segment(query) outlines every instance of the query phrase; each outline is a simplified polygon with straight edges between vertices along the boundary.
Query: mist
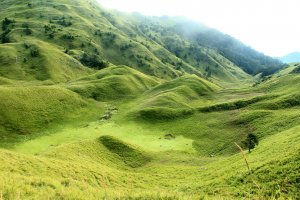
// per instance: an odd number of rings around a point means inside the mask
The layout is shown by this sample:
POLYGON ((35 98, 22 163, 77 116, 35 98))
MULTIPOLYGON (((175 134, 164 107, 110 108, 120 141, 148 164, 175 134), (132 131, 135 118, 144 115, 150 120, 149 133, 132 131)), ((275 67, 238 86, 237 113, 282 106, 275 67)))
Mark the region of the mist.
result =
POLYGON ((184 16, 196 20, 230 35, 240 40, 251 47, 268 55, 276 57, 282 56, 291 52, 300 51, 300 42, 299 38, 300 32, 300 27, 297 20, 300 19, 300 13, 298 9, 300 5, 299 1, 295 0, 246 0, 248 1, 234 0, 221 1, 217 0, 202 0, 198 1, 188 0, 183 1, 179 0, 168 0, 162 1, 154 0, 150 1, 142 0, 97 0, 100 4, 108 8, 113 8, 121 11, 130 12, 138 12, 147 15, 159 16, 163 15, 176 16, 184 16))

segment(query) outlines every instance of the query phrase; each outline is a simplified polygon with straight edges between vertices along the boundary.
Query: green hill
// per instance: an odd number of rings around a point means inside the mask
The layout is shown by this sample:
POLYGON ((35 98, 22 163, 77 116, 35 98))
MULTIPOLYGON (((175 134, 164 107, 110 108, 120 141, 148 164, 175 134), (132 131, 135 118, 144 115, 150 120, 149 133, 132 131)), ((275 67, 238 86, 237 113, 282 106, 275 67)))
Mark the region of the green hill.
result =
POLYGON ((159 84, 161 80, 155 77, 148 76, 131 68, 125 66, 121 66, 117 67, 113 66, 102 70, 96 73, 89 76, 78 79, 68 83, 66 87, 71 90, 85 97, 89 98, 93 98, 97 100, 103 100, 128 97, 134 97, 159 84))
POLYGON ((0 47, 0 66, 1 64, 0 72, 1 76, 12 79, 17 80, 41 80, 39 81, 49 80, 57 82, 67 81, 83 75, 91 73, 93 71, 86 68, 79 62, 75 59, 63 53, 63 51, 58 49, 54 46, 49 43, 46 43, 41 41, 35 40, 31 42, 30 40, 25 40, 24 42, 9 44, 2 44, 0 47))
POLYGON ((220 84, 237 84, 246 80, 251 81, 251 77, 230 60, 214 50, 198 44, 182 37, 171 28, 161 23, 156 23, 159 18, 146 18, 136 15, 127 15, 116 12, 108 12, 98 6, 96 2, 69 1, 29 2, 22 2, 10 4, 10 0, 4 0, 1 4, 2 31, 0 35, 3 38, 1 48, 5 48, 5 54, 0 56, 4 58, 2 66, 13 66, 2 70, 2 76, 14 79, 35 79, 40 80, 51 79, 55 81, 67 81, 77 77, 83 73, 90 74, 92 70, 85 69, 82 65, 97 69, 105 67, 107 61, 113 64, 130 66, 146 74, 168 79, 178 77, 185 73, 195 74, 212 80, 220 84), (23 51, 17 53, 15 49, 23 49, 23 51), (15 10, 14 15, 11 14, 10 10, 15 10), (72 6, 77 4, 81 7, 72 6), (54 63, 52 58, 56 58, 54 63))
POLYGON ((1 113, 0 120, 0 136, 1 140, 0 145, 9 145, 10 142, 14 143, 16 141, 27 139, 43 130, 49 129, 57 124, 66 124, 75 121, 86 119, 94 115, 101 115, 104 109, 100 107, 98 112, 87 110, 90 109, 95 109, 97 106, 93 103, 83 99, 77 94, 65 89, 55 86, 1 86, 0 89, 1 93, 0 98, 0 109, 1 113), (85 113, 86 116, 80 116, 80 113, 85 113))
POLYGON ((222 33, 214 29, 209 28, 199 23, 187 21, 185 21, 175 24, 173 28, 181 35, 188 38, 193 41, 202 46, 215 49, 222 55, 227 58, 238 66, 246 72, 254 75, 259 73, 263 73, 264 75, 268 75, 272 74, 282 68, 283 64, 278 59, 272 58, 256 51, 230 36, 222 33))
POLYGON ((147 92, 143 94, 143 97, 139 99, 137 104, 139 105, 138 111, 134 111, 138 113, 137 117, 154 120, 161 120, 177 118, 183 116, 192 114, 194 112, 192 106, 189 106, 191 102, 201 99, 207 99, 211 97, 212 93, 220 89, 217 85, 200 78, 194 75, 186 75, 181 77, 165 83, 160 84, 147 92))
POLYGON ((299 178, 300 84, 299 63, 283 66, 279 61, 261 54, 247 47, 231 37, 180 17, 149 17, 104 9, 94 0, 1 0, 0 6, 0 199, 199 199, 299 199, 299 178), (259 143, 251 152, 243 151, 249 165, 250 172, 236 143, 246 150, 245 140, 250 133, 257 136, 259 143))

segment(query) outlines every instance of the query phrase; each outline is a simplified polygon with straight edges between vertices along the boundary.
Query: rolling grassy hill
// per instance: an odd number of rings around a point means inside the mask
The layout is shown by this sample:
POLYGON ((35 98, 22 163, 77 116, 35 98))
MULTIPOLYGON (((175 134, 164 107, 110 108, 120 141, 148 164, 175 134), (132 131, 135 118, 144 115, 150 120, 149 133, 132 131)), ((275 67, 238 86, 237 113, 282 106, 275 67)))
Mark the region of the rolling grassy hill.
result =
POLYGON ((183 21, 174 25, 174 29, 181 35, 188 38, 193 41, 202 46, 213 48, 217 50, 220 54, 227 58, 238 66, 246 72, 251 74, 255 74, 262 73, 266 75, 269 75, 279 70, 284 65, 278 60, 270 57, 258 52, 242 43, 234 38, 228 35, 222 33, 214 29, 205 26, 199 23, 183 20, 183 21))
MULTIPOLYGON (((159 18, 147 18, 137 15, 127 15, 113 11, 109 12, 101 8, 93 1, 86 2, 80 1, 21 1, 10 3, 10 0, 1 1, 1 12, 2 26, 1 37, 3 45, 1 45, 1 66, 7 66, 1 70, 1 75, 8 78, 22 80, 34 79, 41 80, 49 79, 58 82, 71 80, 83 74, 93 73, 93 69, 102 68, 109 62, 115 65, 127 65, 149 75, 167 79, 179 77, 186 73, 194 74, 211 80, 222 85, 235 84, 251 82, 251 76, 244 72, 238 64, 222 54, 217 50, 204 46, 181 36, 165 23, 158 23, 159 18), (93 68, 89 70, 82 65, 93 68)), ((263 72, 263 68, 257 68, 256 73, 263 72)), ((266 59, 262 55, 259 59, 266 59)), ((240 50, 231 53, 240 53, 240 50)))
POLYGON ((145 17, 138 14, 127 14, 103 9, 94 1, 72 0, 15 0, 2 0, 0 4, 1 37, 0 56, 0 199, 198 199, 299 199, 300 103, 300 83, 299 64, 295 63, 283 68, 281 63, 246 47, 232 38, 201 25, 193 26, 195 35, 185 35, 193 22, 184 25, 187 19, 163 17, 145 17), (245 152, 252 172, 249 172, 235 142, 244 147, 243 142, 249 133, 253 133, 259 137, 259 145, 249 153, 245 152), (230 42, 229 49, 224 48, 223 42, 230 42), (200 33, 204 40, 196 40, 200 33))
POLYGON ((120 98, 125 98, 138 96, 147 90, 159 84, 159 83, 163 81, 155 77, 148 76, 131 68, 124 66, 113 66, 102 70, 96 73, 89 76, 78 79, 68 83, 66 87, 71 90, 85 97, 103 101, 106 100, 120 98))

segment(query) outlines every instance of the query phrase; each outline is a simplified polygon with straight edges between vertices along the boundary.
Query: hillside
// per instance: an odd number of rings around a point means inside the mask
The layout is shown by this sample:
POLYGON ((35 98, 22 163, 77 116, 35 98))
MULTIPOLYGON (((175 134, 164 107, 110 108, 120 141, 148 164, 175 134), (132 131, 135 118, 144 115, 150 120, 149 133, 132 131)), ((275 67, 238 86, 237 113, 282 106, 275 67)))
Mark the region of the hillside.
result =
POLYGON ((300 103, 300 63, 295 63, 284 66, 277 60, 259 53, 227 35, 180 17, 148 17, 104 9, 94 0, 1 0, 0 8, 0 199, 194 199, 299 199, 300 103), (250 152, 244 151, 251 170, 248 169, 235 143, 246 149, 245 140, 250 133, 256 135, 260 143, 250 152))
POLYGON ((171 28, 180 35, 192 41, 201 46, 214 49, 220 54, 248 73, 254 75, 259 73, 263 73, 264 75, 268 75, 272 74, 282 68, 283 64, 278 60, 265 55, 261 53, 256 51, 250 47, 245 45, 236 39, 228 35, 222 33, 217 30, 207 27, 205 25, 195 22, 188 21, 184 21, 176 24, 171 28))
MULTIPOLYGON (((162 20, 158 24, 159 18, 147 18, 137 15, 127 15, 113 11, 109 12, 99 7, 96 2, 68 1, 49 1, 45 2, 39 1, 29 2, 21 1, 10 5, 10 0, 3 0, 1 4, 2 31, 0 35, 2 39, 1 66, 7 66, 1 69, 2 76, 13 79, 24 80, 40 80, 67 81, 77 77, 83 73, 90 74, 95 69, 106 67, 109 62, 115 65, 127 65, 149 75, 168 79, 178 77, 186 73, 194 74, 211 80, 222 85, 251 81, 251 77, 241 69, 251 73, 263 73, 266 67, 249 61, 247 68, 232 57, 241 57, 246 62, 249 52, 229 47, 221 51, 212 46, 196 42, 192 39, 183 37, 177 31, 176 24, 171 27, 162 20), (17 51, 23 48, 22 53, 17 51), (82 67, 87 65, 90 69, 82 67), (57 58, 54 63, 52 58, 57 58), (73 6, 78 4, 82 6, 73 6)), ((260 55, 252 58, 259 61, 269 60, 270 64, 266 63, 272 71, 277 70, 280 64, 264 56, 251 50, 252 54, 260 55)), ((232 38, 231 43, 235 46, 243 46, 232 38)), ((220 34, 216 37, 228 40, 227 36, 220 34)), ((215 41, 215 38, 207 38, 208 42, 215 41)), ((189 30, 189 26, 181 29, 189 30)))

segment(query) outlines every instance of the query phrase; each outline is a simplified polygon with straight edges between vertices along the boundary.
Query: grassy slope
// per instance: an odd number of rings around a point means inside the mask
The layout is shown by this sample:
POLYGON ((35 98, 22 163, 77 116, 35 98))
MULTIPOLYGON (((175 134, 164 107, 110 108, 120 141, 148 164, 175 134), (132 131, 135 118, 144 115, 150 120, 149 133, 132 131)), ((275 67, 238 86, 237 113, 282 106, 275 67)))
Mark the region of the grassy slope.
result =
MULTIPOLYGON (((299 133, 299 107, 295 106, 290 108, 269 109, 261 107, 261 103, 269 104, 270 100, 266 99, 239 109, 195 113, 191 116, 169 121, 162 120, 150 122, 138 119, 131 120, 131 108, 136 106, 136 101, 141 101, 139 98, 135 101, 131 100, 110 102, 119 108, 119 113, 108 121, 96 121, 79 128, 66 128, 62 131, 44 137, 40 137, 16 146, 14 150, 21 153, 1 151, 2 158, 6 162, 1 171, 6 177, 1 183, 5 196, 9 195, 14 198, 38 197, 45 195, 50 198, 86 198, 85 194, 89 193, 89 199, 98 196, 106 196, 110 198, 130 198, 137 197, 159 199, 159 196, 182 199, 205 197, 206 198, 271 198, 288 197, 297 198, 299 170, 299 133), (247 154, 253 174, 249 175, 246 167, 233 142, 238 142, 249 132, 255 132, 260 136, 261 140, 260 144, 251 154, 247 154), (131 150, 118 150, 128 148, 124 142, 117 148, 111 148, 98 141, 99 136, 108 134, 134 145, 129 145, 131 150), (127 163, 145 158, 147 162, 134 169, 123 160, 128 159, 127 163), (7 175, 7 169, 11 164, 12 158, 14 162, 15 170, 7 175), (166 134, 173 134, 176 138, 172 140, 164 139, 166 134), (12 183, 20 189, 11 188, 12 183), (135 149, 146 154, 135 153, 135 149), (41 163, 49 168, 41 167, 41 163), (17 180, 14 184, 9 180, 17 180), (20 164, 27 160, 26 165, 20 164), (143 146, 144 151, 137 146, 143 146), (68 172, 64 171, 67 165, 68 172), (30 191, 27 195, 24 191, 30 191), (36 169, 33 174, 32 168, 36 169), (29 173, 32 178, 28 179, 29 173), (29 154, 25 156, 22 152, 29 154)), ((230 97, 236 99, 257 94, 258 90, 263 94, 266 87, 267 82, 247 91, 224 91, 220 94, 210 93, 210 104, 222 102, 230 97)), ((167 88, 165 83, 150 90, 148 94, 166 93, 174 83, 169 83, 167 88)), ((281 86, 287 86, 279 82, 287 80, 284 78, 278 79, 277 92, 281 86)), ((119 141, 113 139, 112 146, 118 145, 119 141)), ((277 102, 280 97, 273 97, 272 102, 277 102)), ((198 106, 202 98, 194 100, 198 106)), ((295 90, 291 81, 289 85, 291 90, 295 90)))
MULTIPOLYGON (((185 197, 195 198, 202 196, 213 198, 221 197, 231 199, 235 198, 276 197, 296 197, 299 186, 297 182, 299 175, 299 135, 299 126, 277 134, 273 137, 261 141, 260 147, 247 156, 254 174, 249 175, 242 157, 238 154, 233 156, 216 159, 212 158, 187 160, 180 157, 182 162, 177 162, 165 153, 155 156, 153 161, 138 169, 131 169, 124 165, 123 158, 111 152, 97 140, 81 142, 63 146, 54 149, 40 156, 23 155, 1 150, 1 162, 5 164, 1 166, 1 177, 0 186, 4 194, 4 198, 38 198, 42 197, 57 198, 72 198, 83 199, 88 197, 93 198, 105 195, 116 198, 126 196, 127 198, 141 195, 143 198, 147 198, 147 193, 152 198, 158 198, 157 193, 161 193, 162 197, 172 195, 179 199, 183 192, 185 197), (277 153, 281 157, 275 156, 277 153)), ((183 156, 187 159, 188 155, 183 156)))
POLYGON ((7 35, 11 43, 0 45, 1 50, 0 74, 8 78, 22 80, 52 80, 56 82, 67 81, 81 76, 90 74, 94 71, 86 68, 79 62, 85 52, 90 57, 95 56, 99 59, 108 61, 116 65, 126 65, 134 68, 146 74, 168 79, 175 78, 187 73, 195 74, 210 79, 221 85, 233 86, 240 83, 247 84, 252 83, 252 78, 235 65, 215 51, 198 46, 180 37, 173 31, 163 24, 157 24, 155 19, 150 18, 141 20, 139 16, 121 14, 113 11, 108 12, 99 7, 94 1, 87 2, 81 1, 40 1, 30 2, 18 1, 13 4, 6 0, 1 3, 0 19, 8 18, 15 21, 7 26, 10 31, 7 35), (31 55, 32 50, 37 50, 39 54, 35 56, 31 55), (176 53, 180 44, 180 56, 176 53))
POLYGON ((32 48, 36 48, 39 52, 39 56, 33 58, 30 54, 30 49, 24 46, 26 45, 21 43, 13 44, 4 44, 0 45, 0 59, 1 65, 0 72, 1 76, 12 79, 21 80, 51 80, 55 82, 58 82, 70 80, 85 74, 88 74, 91 70, 84 68, 78 61, 71 57, 65 54, 50 44, 41 41, 33 40, 33 41, 27 39, 26 44, 32 48))
POLYGON ((21 139, 27 139, 39 131, 44 130, 59 124, 69 123, 73 121, 78 121, 79 117, 79 113, 85 113, 85 116, 79 118, 87 120, 93 116, 97 115, 100 117, 103 111, 103 106, 97 106, 97 104, 93 102, 84 100, 77 94, 57 86, 1 86, 0 89, 1 93, 0 97, 1 101, 0 106, 1 115, 0 122, 0 128, 1 146, 10 144, 11 142, 15 142, 21 139))
POLYGON ((200 99, 206 99, 210 97, 212 93, 220 89, 219 87, 212 83, 205 80, 194 75, 187 75, 182 77, 181 77, 165 83, 163 83, 155 87, 143 94, 143 96, 137 99, 135 104, 138 104, 137 109, 132 112, 137 114, 137 117, 139 117, 150 120, 169 119, 175 118, 193 113, 193 110, 189 103, 195 100, 200 99))
MULTIPOLYGON (((45 196, 53 199, 66 198, 85 199, 88 192, 90 200, 102 196, 109 198, 146 198, 158 199, 162 196, 175 199, 218 198, 232 199, 249 198, 297 198, 297 192, 299 188, 299 154, 299 105, 284 107, 271 108, 267 106, 289 97, 289 93, 298 91, 293 81, 287 82, 285 76, 289 76, 291 80, 298 80, 299 75, 292 75, 287 73, 281 77, 268 80, 253 88, 245 90, 221 90, 212 84, 195 77, 180 78, 181 86, 176 80, 158 85, 146 92, 145 96, 134 99, 115 99, 108 102, 119 109, 110 120, 98 121, 95 113, 88 113, 92 117, 89 121, 83 122, 79 125, 72 123, 62 128, 52 130, 50 134, 33 138, 18 143, 11 147, 12 151, 0 150, 1 158, 1 175, 0 188, 5 198, 15 199, 40 198, 45 196), (194 112, 187 116, 180 116, 171 120, 156 119, 150 121, 136 117, 132 112, 141 109, 140 103, 157 96, 168 94, 170 91, 180 97, 192 97, 185 104, 191 108, 196 108, 200 105, 218 105, 227 101, 239 101, 261 95, 263 100, 239 108, 219 110, 206 112, 194 112), (240 142, 248 132, 254 132, 259 135, 261 141, 259 145, 251 154, 247 154, 253 174, 249 175, 246 167, 233 142, 240 142), (275 96, 271 100, 262 96, 271 94, 275 96), (185 90, 179 89, 183 85, 190 88, 185 90), (189 91, 191 95, 187 95, 181 91, 189 91), (174 138, 166 139, 170 133, 174 138), (114 139, 104 135, 109 135, 120 139, 114 139), (285 91, 281 87, 290 89, 285 91)), ((103 75, 100 73, 93 76, 74 81, 99 81, 96 77, 103 75)), ((59 90, 63 90, 81 100, 79 96, 65 89, 58 88, 54 86, 40 86, 40 88, 49 87, 59 90)), ((11 86, 2 86, 4 90, 12 91, 6 87, 16 88, 11 86)), ((115 67, 116 71, 129 69, 115 67)), ((162 106, 172 105, 172 99, 170 102, 162 106)), ((174 109, 179 107, 175 100, 174 109)), ((50 129, 45 127, 45 131, 50 129)))
POLYGON ((160 18, 153 18, 151 19, 140 16, 135 16, 136 23, 140 24, 139 29, 143 34, 147 36, 153 41, 164 46, 168 51, 176 55, 179 60, 174 62, 168 57, 161 57, 166 54, 160 49, 151 49, 164 63, 169 63, 173 65, 178 69, 183 70, 190 73, 199 74, 203 74, 202 76, 222 85, 234 87, 234 83, 240 83, 247 84, 251 83, 252 79, 243 71, 237 66, 214 50, 198 46, 194 43, 190 41, 185 40, 174 32, 172 25, 176 24, 178 19, 170 19, 171 22, 165 22, 160 18), (192 65, 194 68, 187 68, 186 64, 192 65))
POLYGON ((106 100, 132 96, 133 97, 139 95, 149 89, 155 86, 161 82, 161 80, 155 77, 148 76, 142 73, 128 67, 124 66, 112 66, 92 75, 75 80, 67 84, 67 88, 85 97, 89 98, 93 98, 99 100, 106 100))
POLYGON ((127 98, 131 99, 160 83, 160 79, 148 76, 128 67, 123 66, 119 67, 112 66, 95 74, 75 80, 66 84, 47 86, 48 82, 13 82, 13 85, 2 85, 0 88, 1 93, 0 98, 1 102, 0 107, 1 114, 0 125, 1 146, 20 140, 27 140, 32 137, 47 134, 55 127, 54 132, 58 127, 62 128, 65 125, 69 124, 74 125, 77 123, 84 125, 91 120, 100 120, 105 110, 103 103, 86 99, 91 98, 101 101, 115 99, 113 100, 127 98))

